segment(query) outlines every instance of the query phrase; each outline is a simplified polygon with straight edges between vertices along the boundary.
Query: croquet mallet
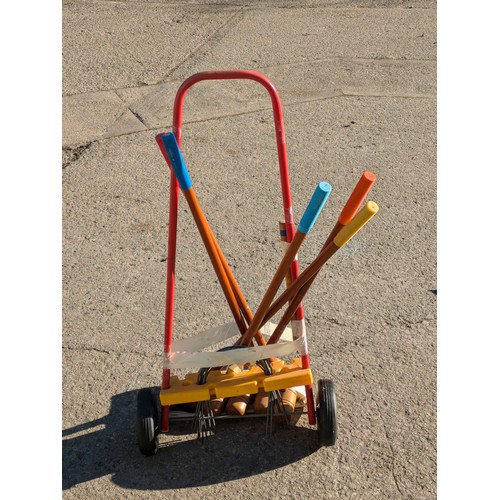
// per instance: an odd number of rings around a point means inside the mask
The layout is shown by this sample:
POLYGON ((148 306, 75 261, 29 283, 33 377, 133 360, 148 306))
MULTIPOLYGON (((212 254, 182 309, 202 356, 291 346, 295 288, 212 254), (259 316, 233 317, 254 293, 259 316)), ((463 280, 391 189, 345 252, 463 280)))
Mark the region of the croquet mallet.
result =
POLYGON ((317 187, 302 217, 297 230, 285 253, 257 310, 254 315, 254 317, 243 337, 239 340, 239 344, 244 345, 249 345, 256 333, 262 325, 262 321, 268 309, 287 273, 302 243, 311 229, 324 206, 332 188, 330 184, 326 182, 320 182, 317 187))
MULTIPOLYGON (((165 158, 175 175, 192 213, 210 259, 232 312, 241 334, 245 332, 247 328, 243 317, 249 325, 253 317, 250 309, 232 273, 220 247, 197 200, 188 171, 174 135, 170 133, 164 133, 156 135, 156 140, 165 158)), ((259 345, 266 345, 262 332, 258 331, 255 338, 259 345)))

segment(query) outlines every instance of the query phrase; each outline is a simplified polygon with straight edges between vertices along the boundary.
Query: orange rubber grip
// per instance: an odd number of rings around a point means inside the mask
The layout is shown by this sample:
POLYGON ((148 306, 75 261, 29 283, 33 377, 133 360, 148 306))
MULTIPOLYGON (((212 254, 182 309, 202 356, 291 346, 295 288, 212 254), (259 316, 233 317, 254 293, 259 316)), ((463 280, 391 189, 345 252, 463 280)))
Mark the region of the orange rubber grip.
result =
POLYGON ((344 226, 348 224, 353 218, 370 190, 376 179, 376 175, 369 171, 365 171, 352 192, 341 213, 337 221, 344 226))

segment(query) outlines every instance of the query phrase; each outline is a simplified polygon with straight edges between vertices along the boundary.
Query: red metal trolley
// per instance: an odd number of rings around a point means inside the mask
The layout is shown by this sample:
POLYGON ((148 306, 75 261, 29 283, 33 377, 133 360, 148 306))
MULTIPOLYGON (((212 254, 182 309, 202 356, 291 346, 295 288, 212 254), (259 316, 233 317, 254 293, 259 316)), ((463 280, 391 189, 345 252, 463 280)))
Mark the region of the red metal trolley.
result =
MULTIPOLYGON (((160 134, 157 138, 158 144, 171 169, 170 185, 165 324, 164 331, 164 353, 166 361, 163 370, 159 397, 149 389, 141 389, 138 394, 137 407, 137 427, 139 446, 142 453, 149 456, 157 452, 158 447, 157 434, 168 432, 171 421, 171 407, 178 407, 185 403, 198 403, 194 420, 212 426, 216 417, 211 413, 207 416, 208 402, 215 397, 225 398, 264 391, 271 396, 267 414, 268 420, 273 418, 274 403, 281 399, 280 392, 291 386, 304 386, 305 406, 309 425, 318 425, 320 445, 330 446, 335 443, 337 431, 335 391, 331 380, 318 380, 317 406, 315 406, 309 358, 304 323, 304 312, 300 301, 310 284, 305 279, 313 280, 317 273, 309 266, 300 277, 304 278, 300 284, 303 292, 289 297, 282 294, 280 303, 294 302, 293 314, 295 326, 301 325, 292 337, 302 339, 300 355, 288 364, 267 354, 264 359, 254 356, 254 365, 247 367, 244 374, 236 372, 229 375, 225 372, 210 373, 210 369, 200 368, 200 372, 188 374, 184 379, 172 376, 169 361, 173 354, 173 327, 179 187, 184 191, 208 251, 212 252, 214 268, 219 267, 221 285, 223 280, 229 288, 226 297, 231 306, 231 299, 241 307, 242 317, 240 331, 243 339, 247 327, 253 326, 248 308, 242 297, 213 234, 199 209, 181 153, 183 104, 187 91, 195 84, 201 81, 212 80, 249 79, 261 84, 268 92, 272 103, 278 158, 284 221, 282 236, 291 246, 301 235, 301 224, 296 233, 293 217, 290 184, 282 107, 279 95, 273 83, 266 77, 258 72, 246 70, 222 70, 197 73, 184 81, 178 89, 175 99, 173 113, 173 134, 160 134), (168 140, 175 151, 169 151, 168 140)), ((349 201, 342 214, 350 204, 351 215, 338 223, 324 248, 329 244, 330 256, 347 241, 376 211, 373 207, 360 213, 351 223, 355 213, 374 180, 365 176, 363 188, 357 194, 358 202, 349 201), (340 243, 333 238, 349 224, 357 227, 340 243)), ((285 264, 289 287, 300 282, 298 260, 294 258, 285 264)), ((317 212, 314 219, 321 209, 332 187, 322 182, 317 191, 323 189, 321 207, 316 206, 317 212)), ((269 348, 259 333, 255 336, 260 346, 245 351, 256 351, 262 347, 269 348)), ((316 260, 324 262, 328 258, 326 250, 316 260)), ((283 417, 286 413, 281 400, 281 411, 276 414, 283 417)), ((231 347, 234 358, 238 349, 231 347)), ((251 337, 245 347, 253 345, 251 337)), ((238 316, 231 308, 236 321, 238 316)))

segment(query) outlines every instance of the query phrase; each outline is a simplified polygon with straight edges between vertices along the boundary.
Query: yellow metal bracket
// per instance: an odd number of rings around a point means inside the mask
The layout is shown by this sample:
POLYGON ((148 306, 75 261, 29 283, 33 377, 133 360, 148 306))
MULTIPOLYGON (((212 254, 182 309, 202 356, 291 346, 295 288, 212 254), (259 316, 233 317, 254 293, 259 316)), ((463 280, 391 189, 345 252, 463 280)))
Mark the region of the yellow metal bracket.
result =
POLYGON ((302 369, 300 358, 293 358, 289 365, 279 360, 272 363, 273 375, 265 375, 258 366, 253 365, 248 369, 237 373, 229 369, 224 373, 218 370, 212 370, 207 377, 207 382, 202 385, 197 385, 198 373, 188 373, 183 380, 176 376, 171 376, 170 383, 170 389, 160 390, 160 401, 163 406, 211 400, 211 397, 224 398, 239 396, 246 394, 256 394, 261 387, 266 392, 285 389, 297 386, 305 386, 313 384, 313 377, 310 369, 302 369))

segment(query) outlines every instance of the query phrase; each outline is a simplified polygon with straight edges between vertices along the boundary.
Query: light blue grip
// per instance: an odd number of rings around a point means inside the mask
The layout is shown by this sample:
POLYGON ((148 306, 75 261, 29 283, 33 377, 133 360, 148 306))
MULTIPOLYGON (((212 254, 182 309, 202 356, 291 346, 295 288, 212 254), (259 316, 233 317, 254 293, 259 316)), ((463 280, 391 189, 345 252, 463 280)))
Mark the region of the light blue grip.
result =
POLYGON ((179 148, 175 137, 173 133, 169 132, 161 135, 161 139, 165 148, 167 154, 171 163, 172 168, 178 181, 180 186, 183 191, 191 188, 192 184, 190 177, 179 148))
POLYGON ((328 197, 331 193, 332 187, 328 182, 320 182, 317 187, 303 215, 298 227, 299 232, 306 234, 310 231, 324 206, 328 197))

